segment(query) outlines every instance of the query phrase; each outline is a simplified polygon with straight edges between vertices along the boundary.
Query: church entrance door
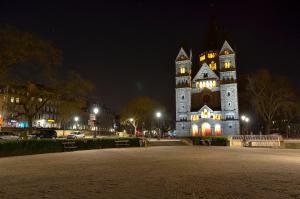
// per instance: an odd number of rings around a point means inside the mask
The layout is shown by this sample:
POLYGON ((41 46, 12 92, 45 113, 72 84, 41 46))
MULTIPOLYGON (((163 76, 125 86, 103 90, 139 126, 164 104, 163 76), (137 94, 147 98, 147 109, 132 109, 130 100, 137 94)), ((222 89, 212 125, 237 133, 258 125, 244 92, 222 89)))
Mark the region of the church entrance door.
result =
POLYGON ((211 125, 208 123, 203 123, 201 127, 202 131, 202 136, 211 136, 211 125))

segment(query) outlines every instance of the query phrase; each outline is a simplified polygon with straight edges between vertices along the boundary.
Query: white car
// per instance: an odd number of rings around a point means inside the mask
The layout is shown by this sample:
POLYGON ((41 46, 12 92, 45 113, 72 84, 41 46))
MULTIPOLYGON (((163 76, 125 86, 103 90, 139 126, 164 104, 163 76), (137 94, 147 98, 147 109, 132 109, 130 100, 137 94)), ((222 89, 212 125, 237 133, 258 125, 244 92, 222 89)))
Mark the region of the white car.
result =
POLYGON ((79 131, 77 131, 70 133, 67 137, 67 139, 78 139, 79 138, 80 139, 85 138, 85 134, 84 133, 79 131))
POLYGON ((19 140, 20 138, 20 137, 11 132, 0 132, 0 140, 19 140))

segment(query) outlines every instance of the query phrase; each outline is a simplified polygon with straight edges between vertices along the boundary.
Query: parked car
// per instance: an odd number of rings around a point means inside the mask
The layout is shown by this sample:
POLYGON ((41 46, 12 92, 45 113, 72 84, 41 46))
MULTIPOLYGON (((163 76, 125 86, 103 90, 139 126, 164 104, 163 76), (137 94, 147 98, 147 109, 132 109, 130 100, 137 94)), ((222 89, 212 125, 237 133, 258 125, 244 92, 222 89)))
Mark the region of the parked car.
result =
POLYGON ((77 138, 81 139, 79 138, 85 138, 85 134, 84 133, 79 131, 77 131, 70 133, 67 137, 67 139, 79 139, 77 138))
POLYGON ((11 132, 0 132, 0 140, 19 140, 20 138, 20 137, 11 132))
POLYGON ((55 130, 51 129, 41 129, 43 130, 39 130, 33 134, 29 135, 28 136, 29 139, 56 139, 57 137, 57 132, 55 130))

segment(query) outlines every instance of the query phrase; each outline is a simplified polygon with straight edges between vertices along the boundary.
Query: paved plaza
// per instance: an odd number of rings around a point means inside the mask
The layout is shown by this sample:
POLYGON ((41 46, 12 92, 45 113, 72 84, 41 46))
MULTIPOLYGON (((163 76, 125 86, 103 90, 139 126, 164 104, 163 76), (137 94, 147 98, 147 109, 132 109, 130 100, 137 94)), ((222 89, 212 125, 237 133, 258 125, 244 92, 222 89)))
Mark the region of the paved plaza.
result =
POLYGON ((0 198, 34 199, 49 198, 59 199, 64 198, 76 199, 86 198, 90 199, 97 198, 160 198, 235 198, 260 198, 300 198, 300 151, 284 149, 262 149, 192 146, 171 146, 167 147, 130 148, 122 149, 110 149, 70 152, 4 158, 0 158, 0 198))

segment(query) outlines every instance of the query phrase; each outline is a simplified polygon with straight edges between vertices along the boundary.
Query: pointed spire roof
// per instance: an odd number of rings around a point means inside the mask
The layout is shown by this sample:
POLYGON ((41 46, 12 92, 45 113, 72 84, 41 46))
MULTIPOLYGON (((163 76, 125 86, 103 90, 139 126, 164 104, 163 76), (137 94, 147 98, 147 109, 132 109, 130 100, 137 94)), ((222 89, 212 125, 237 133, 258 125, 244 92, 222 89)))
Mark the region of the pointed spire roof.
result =
POLYGON ((177 56, 175 61, 180 61, 189 60, 189 58, 187 54, 182 47, 181 47, 179 52, 177 56))
POLYGON ((225 41, 220 51, 220 55, 224 55, 225 54, 224 51, 227 50, 228 50, 229 55, 230 54, 233 54, 234 52, 234 51, 226 40, 225 41))

